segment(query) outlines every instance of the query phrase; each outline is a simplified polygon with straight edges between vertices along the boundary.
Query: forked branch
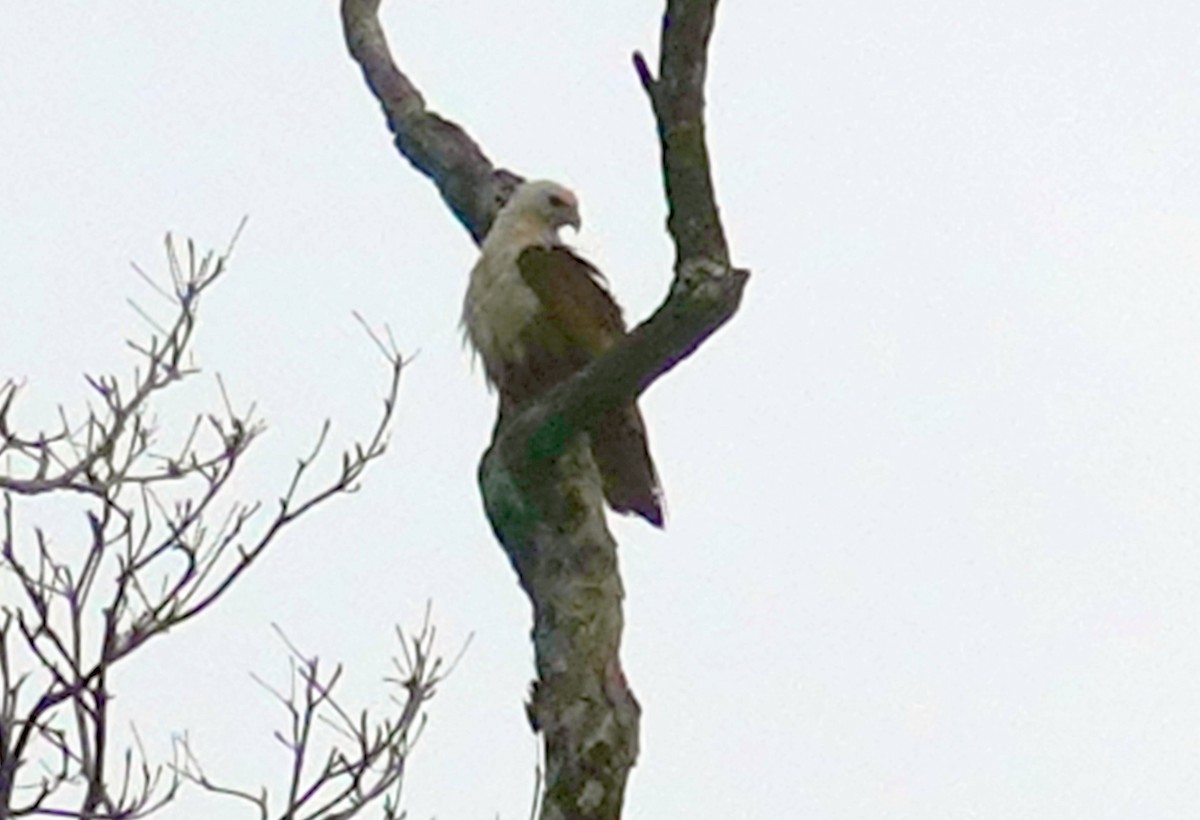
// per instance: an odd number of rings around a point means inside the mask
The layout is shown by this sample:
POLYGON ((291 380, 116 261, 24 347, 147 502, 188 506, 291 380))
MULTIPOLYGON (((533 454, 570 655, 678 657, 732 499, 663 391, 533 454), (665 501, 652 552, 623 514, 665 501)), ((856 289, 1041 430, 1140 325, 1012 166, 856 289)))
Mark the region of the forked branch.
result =
POLYGON ((365 711, 351 713, 341 703, 336 693, 343 667, 324 672, 318 658, 305 655, 277 628, 278 634, 290 651, 291 675, 287 692, 259 680, 288 715, 288 729, 275 734, 289 759, 291 775, 281 800, 274 800, 266 787, 253 791, 216 782, 207 775, 185 736, 179 742, 181 764, 175 769, 180 776, 212 793, 237 799, 255 806, 260 817, 284 820, 327 820, 353 817, 377 804, 386 820, 402 818, 399 806, 406 761, 424 726, 422 708, 453 668, 458 659, 447 665, 434 652, 436 632, 429 619, 429 609, 418 633, 409 636, 397 629, 402 654, 393 660, 397 675, 386 680, 402 692, 391 699, 398 712, 378 718, 365 711))
MULTIPOLYGON (((736 312, 749 274, 732 267, 715 200, 704 129, 704 82, 716 0, 669 0, 663 22, 659 76, 655 79, 640 54, 634 59, 638 75, 651 100, 661 144, 664 186, 669 209, 668 227, 676 248, 674 278, 667 298, 653 316, 593 363, 502 421, 480 465, 479 480, 490 522, 533 605, 537 677, 528 709, 532 725, 546 737, 546 768, 541 813, 543 820, 620 817, 626 779, 637 757, 639 708, 625 679, 618 656, 623 622, 615 545, 605 525, 599 480, 588 448, 579 433, 608 410, 625 405, 690 354, 736 312)), ((462 128, 428 111, 414 84, 395 65, 377 18, 379 0, 342 0, 342 12, 348 47, 385 112, 399 151, 436 184, 455 215, 479 242, 515 176, 495 169, 462 128)))

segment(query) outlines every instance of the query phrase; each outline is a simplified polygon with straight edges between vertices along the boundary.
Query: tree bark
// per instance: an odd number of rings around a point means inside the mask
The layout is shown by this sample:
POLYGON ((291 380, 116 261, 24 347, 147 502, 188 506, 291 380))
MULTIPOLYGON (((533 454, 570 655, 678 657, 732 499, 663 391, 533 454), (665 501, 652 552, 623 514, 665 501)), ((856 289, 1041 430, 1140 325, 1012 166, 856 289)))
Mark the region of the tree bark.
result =
MULTIPOLYGON (((749 273, 733 269, 715 201, 704 129, 704 85, 716 0, 668 0, 663 22, 659 76, 655 78, 639 53, 634 56, 635 69, 651 101, 660 138, 665 193, 669 208, 668 228, 676 248, 674 279, 667 299, 647 321, 589 366, 499 422, 479 468, 479 482, 489 520, 533 607, 537 675, 528 709, 531 725, 544 736, 546 765, 541 820, 620 818, 627 777, 637 759, 639 707, 622 671, 619 654, 623 622, 616 544, 606 526, 600 479, 583 431, 606 410, 627 404, 691 353, 736 312, 749 273)), ((377 20, 378 0, 343 0, 342 10, 349 49, 383 108, 398 149, 437 185, 450 209, 479 243, 496 212, 521 178, 509 171, 496 169, 460 127, 427 110, 419 92, 394 64, 377 20)))
POLYGON ((449 208, 478 245, 486 234, 496 213, 523 178, 503 168, 496 168, 460 126, 428 110, 423 97, 408 77, 399 70, 392 57, 378 17, 381 0, 343 0, 341 10, 345 38, 349 52, 362 69, 367 86, 382 106, 397 149, 416 169, 434 182, 449 208))

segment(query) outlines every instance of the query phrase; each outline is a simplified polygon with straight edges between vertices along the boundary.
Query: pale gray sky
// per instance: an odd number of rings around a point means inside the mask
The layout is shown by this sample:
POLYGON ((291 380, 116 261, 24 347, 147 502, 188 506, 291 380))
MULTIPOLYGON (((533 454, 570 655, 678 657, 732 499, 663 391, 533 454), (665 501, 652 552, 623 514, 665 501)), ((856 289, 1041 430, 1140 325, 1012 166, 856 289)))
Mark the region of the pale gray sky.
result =
MULTIPOLYGON (((725 0, 713 48, 708 110, 719 197, 736 260, 756 274, 736 321, 642 400, 672 516, 664 535, 634 521, 616 521, 627 591, 626 669, 644 708, 642 755, 629 786, 627 818, 1188 818, 1200 801, 1200 434, 1200 92, 1199 11, 1181 3, 777 3, 725 0)), ((0 21, 0 245, 5 308, 0 330, 0 376, 27 378, 26 420, 87 397, 81 373, 128 368, 121 339, 144 329, 124 300, 150 298, 127 262, 160 271, 165 230, 222 247, 243 214, 251 215, 230 275, 204 309, 198 350, 206 370, 165 413, 216 401, 215 371, 243 403, 256 399, 271 428, 246 467, 245 489, 272 500, 327 416, 341 445, 372 424, 387 373, 350 311, 390 324, 410 354, 392 452, 358 495, 323 510, 271 553, 216 612, 151 646, 117 676, 118 706, 159 754, 185 728, 213 774, 278 787, 287 762, 269 733, 285 719, 247 673, 284 682, 286 655, 268 626, 278 621, 298 645, 348 666, 347 703, 381 702, 394 621, 416 626, 429 598, 448 653, 474 631, 471 649, 435 701, 407 783, 412 818, 526 818, 537 751, 521 706, 532 671, 528 606, 488 528, 474 486, 475 464, 492 428, 493 402, 459 342, 458 307, 475 250, 426 182, 393 152, 379 111, 345 52, 334 2, 165 3, 97 0, 83 6, 19 4, 0 21)), ((652 122, 628 53, 656 46, 658 8, 629 0, 597 4, 389 3, 384 16, 394 50, 437 110, 465 123, 498 163, 575 187, 585 215, 579 246, 605 269, 631 320, 641 320, 663 296, 671 273, 652 122)), ((239 807, 189 797, 168 818, 237 817, 239 807)))

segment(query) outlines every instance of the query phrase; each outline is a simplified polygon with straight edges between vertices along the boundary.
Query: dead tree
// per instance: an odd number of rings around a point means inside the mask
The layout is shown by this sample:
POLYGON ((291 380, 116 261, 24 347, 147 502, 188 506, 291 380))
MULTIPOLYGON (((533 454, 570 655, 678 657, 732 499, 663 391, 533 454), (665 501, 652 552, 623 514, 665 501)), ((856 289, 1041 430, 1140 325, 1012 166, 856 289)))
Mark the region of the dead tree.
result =
MULTIPOLYGON (((501 421, 479 467, 479 482, 489 520, 533 606, 537 675, 528 709, 532 725, 544 735, 546 767, 541 818, 619 818, 627 776, 637 757, 639 708, 622 672, 619 650, 623 621, 615 542, 606 527, 599 481, 577 435, 607 410, 627 404, 693 351, 736 312, 749 273, 733 268, 716 207, 704 131, 704 81, 716 0, 668 0, 664 17, 657 79, 638 53, 633 66, 652 107, 660 139, 669 231, 676 248, 673 283, 666 301, 619 344, 571 378, 501 421)), ((482 240, 499 208, 523 177, 493 164, 460 126, 429 110, 421 94, 392 58, 378 18, 379 0, 342 0, 342 16, 348 49, 385 113, 397 149, 438 187, 443 199, 477 244, 482 240)))
POLYGON ((412 638, 401 637, 404 661, 398 663, 396 712, 380 717, 348 713, 334 697, 341 667, 328 671, 292 646, 292 684, 278 696, 291 720, 280 733, 290 783, 282 796, 213 783, 184 739, 177 742, 174 761, 152 764, 139 749, 116 748, 110 709, 112 672, 150 642, 210 610, 282 534, 315 508, 354 489, 369 466, 383 455, 393 420, 403 363, 397 351, 376 339, 387 358, 390 379, 380 419, 365 441, 346 452, 328 477, 316 480, 309 474, 322 469, 328 422, 274 506, 230 498, 229 483, 263 429, 252 408, 238 412, 221 387, 224 412, 198 415, 175 431, 180 441, 167 443, 172 425, 156 423, 155 405, 171 388, 197 372, 190 355, 200 302, 226 272, 227 255, 197 257, 190 242, 182 260, 168 237, 169 286, 141 275, 172 306, 165 324, 142 312, 155 329, 145 343, 129 342, 139 362, 131 378, 89 377, 93 407, 79 420, 62 410, 56 430, 29 435, 18 431, 14 411, 21 385, 11 379, 0 384, 0 809, 0 818, 44 816, 98 819, 142 817, 171 802, 185 782, 252 803, 260 817, 301 818, 352 817, 369 804, 382 805, 385 817, 398 817, 398 794, 409 744, 418 730, 421 708, 445 672, 431 653, 433 633, 428 624, 412 638), (44 497, 61 501, 55 524, 26 522, 25 509, 44 497), (73 539, 61 520, 77 513, 85 524, 81 539, 73 539), (320 733, 323 726, 338 735, 331 743, 320 733))

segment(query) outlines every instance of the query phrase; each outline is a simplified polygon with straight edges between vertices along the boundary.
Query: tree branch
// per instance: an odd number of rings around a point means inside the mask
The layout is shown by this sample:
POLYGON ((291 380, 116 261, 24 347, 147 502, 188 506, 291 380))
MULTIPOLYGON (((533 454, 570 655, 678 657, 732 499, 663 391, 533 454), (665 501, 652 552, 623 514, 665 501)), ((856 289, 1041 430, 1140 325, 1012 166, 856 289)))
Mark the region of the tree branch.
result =
POLYGON ((397 149, 423 174, 434 182, 451 211, 478 245, 486 234, 496 213, 524 178, 506 169, 495 168, 476 143, 460 126, 427 109, 424 98, 393 60, 377 14, 381 0, 342 0, 341 11, 347 49, 362 69, 367 86, 382 106, 397 149))
POLYGON ((399 799, 408 756, 424 725, 422 710, 439 685, 453 670, 456 660, 447 665, 433 653, 436 633, 427 611, 421 631, 407 636, 397 627, 403 658, 392 658, 398 675, 385 681, 403 690, 403 696, 391 696, 392 708, 381 718, 364 710, 354 715, 341 705, 335 692, 343 668, 339 665, 331 672, 323 672, 318 658, 305 655, 276 627, 291 656, 291 687, 286 695, 255 676, 256 680, 279 702, 290 718, 290 728, 274 733, 291 757, 292 775, 281 805, 273 806, 265 786, 256 793, 210 780, 185 739, 180 741, 183 762, 175 768, 181 777, 213 793, 246 801, 258 807, 260 818, 277 817, 281 820, 348 820, 378 804, 387 820, 400 820, 399 799))
POLYGON ((653 78, 641 54, 635 51, 634 65, 653 108, 660 138, 665 192, 669 208, 668 229, 675 243, 677 254, 676 267, 677 273, 688 259, 705 258, 728 268, 729 255, 715 200, 705 135, 704 112, 704 87, 707 71, 707 49, 714 26, 717 0, 669 0, 662 27, 659 80, 653 78))
MULTIPOLYGON (((255 517, 262 505, 227 499, 230 478, 262 428, 251 410, 236 412, 221 386, 227 416, 201 414, 190 424, 183 444, 174 457, 157 456, 158 434, 151 415, 154 405, 191 365, 191 346, 200 298, 225 268, 227 256, 197 258, 190 242, 183 267, 169 236, 167 246, 173 291, 155 288, 173 304, 175 319, 164 326, 144 314, 158 331, 145 344, 130 344, 142 360, 131 380, 105 376, 89 379, 103 400, 102 410, 90 410, 82 425, 73 425, 61 410, 61 432, 24 436, 8 423, 17 386, 9 382, 0 390, 0 591, 16 590, 0 604, 0 817, 36 815, 134 820, 173 800, 182 775, 176 766, 171 776, 128 749, 119 763, 110 746, 109 672, 142 645, 207 610, 234 585, 285 529, 333 497, 353 492, 369 466, 384 454, 395 414, 404 361, 397 350, 367 328, 389 365, 391 377, 378 423, 369 438, 342 453, 340 469, 315 487, 308 476, 325 444, 328 422, 309 456, 301 459, 273 517, 261 522, 255 517), (36 526, 30 546, 18 544, 14 508, 27 496, 59 493, 81 499, 89 536, 79 549, 64 548, 36 526)), ((365 769, 354 773, 343 818, 357 805, 383 795, 367 788, 371 781, 365 769)), ((399 782, 398 735, 363 764, 369 769, 385 758, 392 763, 386 789, 399 782)))

